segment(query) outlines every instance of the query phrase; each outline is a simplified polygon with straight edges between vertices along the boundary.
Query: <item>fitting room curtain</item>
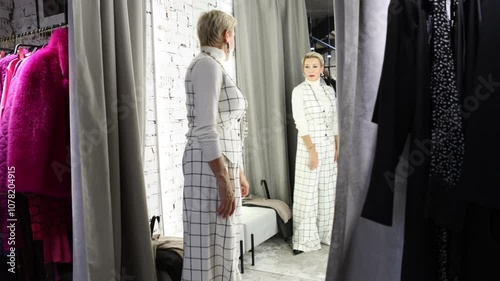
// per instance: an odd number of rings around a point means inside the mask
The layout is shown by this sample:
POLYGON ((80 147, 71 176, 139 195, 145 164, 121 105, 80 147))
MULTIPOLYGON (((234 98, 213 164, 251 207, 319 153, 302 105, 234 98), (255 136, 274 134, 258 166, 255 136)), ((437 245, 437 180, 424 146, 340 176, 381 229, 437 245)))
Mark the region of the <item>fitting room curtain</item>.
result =
MULTIPOLYGON (((339 281, 400 281, 403 245, 404 241, 404 215, 406 192, 406 182, 401 182, 395 189, 394 218, 392 227, 387 227, 360 217, 369 183, 376 141, 377 125, 371 122, 381 73, 384 56, 389 0, 334 0, 337 56, 337 80, 340 122, 340 153, 334 224, 326 280, 339 281)), ((391 12, 397 12, 399 7, 391 7, 391 12)))
POLYGON ((154 263, 149 232, 143 171, 144 101, 145 77, 145 10, 144 1, 129 0, 125 1, 88 0, 84 1, 69 1, 70 37, 70 94, 71 152, 72 168, 74 263, 73 281, 138 280, 151 281, 156 280, 154 263))
POLYGON ((291 96, 293 88, 303 81, 301 58, 309 49, 309 44, 305 1, 271 0, 234 0, 234 7, 235 17, 238 21, 236 28, 236 67, 239 86, 248 99, 249 105, 247 116, 249 127, 249 135, 245 142, 244 154, 245 160, 245 172, 251 185, 251 192, 265 196, 264 190, 260 185, 261 178, 267 180, 272 198, 291 204, 291 192, 290 183, 294 176, 296 145, 296 131, 291 112, 291 96))

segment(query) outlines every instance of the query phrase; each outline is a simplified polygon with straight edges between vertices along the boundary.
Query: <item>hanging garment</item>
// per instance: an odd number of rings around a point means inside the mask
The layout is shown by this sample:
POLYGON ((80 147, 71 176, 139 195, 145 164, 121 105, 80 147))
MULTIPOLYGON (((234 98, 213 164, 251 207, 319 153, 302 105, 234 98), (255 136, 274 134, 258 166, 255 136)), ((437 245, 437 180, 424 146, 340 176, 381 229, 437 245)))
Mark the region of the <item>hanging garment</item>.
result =
MULTIPOLYGON (((500 117, 500 59, 500 34, 494 30, 500 23, 498 16, 500 6, 497 1, 487 0, 482 0, 478 11, 482 18, 480 23, 477 27, 477 46, 476 56, 470 60, 468 66, 473 68, 472 73, 465 78, 467 87, 464 96, 464 120, 466 135, 466 147, 462 179, 460 185, 463 198, 468 201, 489 208, 500 209, 500 178, 498 174, 500 167, 500 152, 498 148, 498 140, 500 136, 500 129, 495 123, 500 117)), ((471 23, 471 30, 475 25, 471 23)))
POLYGON ((293 215, 293 249, 306 252, 321 249, 321 243, 329 245, 331 240, 331 235, 334 217, 335 195, 337 172, 337 166, 334 160, 335 154, 335 141, 334 136, 338 135, 337 106, 333 88, 323 85, 319 80, 315 82, 304 81, 294 89, 292 95, 292 106, 295 123, 299 131, 298 135, 297 146, 295 180, 292 211, 293 215), (308 167, 309 159, 309 153, 301 136, 309 135, 317 151, 319 163, 316 169, 312 170, 308 167))
MULTIPOLYGON (((452 41, 451 20, 448 16, 446 0, 433 1, 432 24, 433 28, 432 45, 433 54, 431 74, 432 108, 432 139, 431 162, 431 176, 432 180, 431 195, 436 200, 439 194, 450 193, 450 188, 458 184, 462 170, 464 147, 464 136, 461 112, 460 99, 457 84, 457 70, 460 66, 455 61, 456 56, 453 52, 454 45, 459 45, 458 42, 452 41)), ((448 281, 449 257, 449 230, 443 227, 439 227, 436 232, 438 255, 438 281, 448 281)), ((439 203, 446 209, 452 209, 455 205, 439 203)), ((456 212, 454 216, 459 217, 461 212, 456 212)), ((444 198, 450 197, 445 195, 444 198)))
POLYGON ((18 83, 12 96, 9 94, 6 107, 2 121, 2 126, 8 124, 8 156, 7 163, 9 167, 16 167, 16 191, 37 193, 59 197, 69 197, 71 182, 69 164, 69 71, 68 48, 68 29, 57 29, 53 34, 47 46, 28 57, 22 72, 18 70, 18 83), (8 114, 9 106, 10 101, 10 111, 8 114))
MULTIPOLYGON (((0 192, 4 193, 8 192, 9 179, 8 174, 14 172, 14 178, 10 177, 10 183, 14 184, 16 193, 18 192, 17 187, 17 182, 15 171, 11 166, 10 170, 7 163, 8 147, 7 143, 9 124, 5 119, 0 124, 0 192)), ((7 196, 0 196, 0 217, 8 217, 8 211, 7 207, 9 202, 7 196)), ((9 91, 10 101, 15 94, 19 80, 19 76, 13 76, 10 82, 9 91)), ((9 235, 8 225, 8 221, 3 219, 0 223, 2 231, 5 235, 9 235)), ((19 63, 19 72, 23 72, 26 64, 31 58, 27 58, 19 63)), ((22 232, 21 228, 16 228, 16 237, 22 237, 22 232)), ((7 251, 10 247, 7 240, 4 240, 3 248, 7 251)), ((22 240, 20 239, 16 242, 18 247, 22 247, 22 240)), ((9 105, 12 103, 6 103, 9 105)), ((9 111, 10 113, 10 106, 9 111)))
POLYGON ((390 4, 384 60, 378 94, 372 121, 378 124, 377 140, 371 178, 364 206, 362 212, 362 217, 388 226, 392 226, 395 181, 404 181, 403 175, 407 173, 407 184, 403 259, 401 273, 401 281, 437 280, 437 246, 435 226, 431 220, 426 218, 427 195, 430 187, 429 178, 431 127, 431 101, 430 80, 431 60, 429 26, 429 1, 411 0, 392 0, 390 4), (409 154, 404 172, 397 171, 396 167, 402 155, 406 142, 409 142, 409 154))
POLYGON ((6 70, 4 83, 3 84, 1 101, 0 102, 0 120, 3 115, 5 108, 6 102, 8 98, 10 86, 12 80, 19 66, 24 59, 25 61, 25 57, 22 58, 22 59, 16 56, 8 65, 6 70))
POLYGON ((29 197, 29 210, 32 226, 32 239, 37 240, 42 240, 44 249, 44 263, 64 263, 71 262, 72 256, 70 248, 70 242, 68 238, 68 234, 71 230, 71 216, 64 214, 71 209, 71 198, 57 198, 46 196, 40 196, 38 195, 29 197))
POLYGON ((433 1, 433 35, 432 39, 433 49, 433 63, 431 73, 432 107, 432 140, 431 163, 431 173, 435 180, 449 186, 455 186, 458 184, 462 167, 464 150, 464 140, 461 109, 457 87, 457 82, 451 36, 451 24, 447 14, 447 0, 433 1))
MULTIPOLYGON (((8 207, 8 203, 7 196, 3 195, 0 198, 0 223, 0 233, 8 233, 5 222, 7 222, 7 213, 6 211, 8 207)), ((0 59, 0 91, 2 91, 2 97, 3 95, 3 87, 5 79, 7 74, 7 70, 10 62, 18 57, 15 55, 10 55, 0 59)), ((4 248, 6 251, 10 249, 7 239, 1 239, 1 247, 0 252, 1 254, 4 248)), ((6 181, 6 173, 0 173, 0 181, 6 181)), ((7 170, 6 164, 2 165, 0 162, 0 169, 7 170)), ((7 191, 4 189, 0 189, 3 193, 7 191)), ((0 146, 0 150, 6 150, 2 149, 0 146)))
POLYGON ((18 57, 15 55, 10 55, 0 59, 0 92, 1 90, 3 95, 3 87, 7 71, 8 66, 12 60, 16 59, 18 57))
MULTIPOLYGON (((16 192, 23 193, 33 193, 49 196, 40 198, 40 207, 35 213, 44 212, 44 213, 33 220, 43 226, 44 253, 46 262, 59 261, 66 262, 71 261, 68 233, 71 228, 71 204, 62 204, 56 213, 43 211, 52 209, 55 201, 68 201, 71 194, 71 184, 69 162, 69 97, 68 82, 69 72, 68 49, 68 33, 66 29, 55 30, 48 45, 25 59, 19 64, 11 83, 5 105, 5 111, 0 123, 0 191, 7 192, 7 169, 14 171, 16 192), (54 223, 59 226, 54 228, 54 223)), ((33 214, 33 209, 29 211, 33 214)))
POLYGON ((472 0, 465 3, 467 39, 464 82, 463 111, 465 135, 465 150, 463 171, 459 188, 459 193, 463 201, 467 202, 463 234, 463 255, 460 266, 460 281, 493 281, 500 280, 500 272, 497 267, 500 262, 500 205, 500 180, 497 174, 500 168, 498 144, 500 129, 495 122, 500 119, 500 56, 500 34, 497 29, 500 24, 500 20, 498 16, 500 9, 500 2, 495 0, 472 0))
POLYGON ((202 52, 192 62, 188 69, 186 76, 186 103, 188 115, 189 130, 186 136, 188 140, 183 157, 184 188, 183 211, 184 233, 184 254, 182 280, 198 280, 202 281, 219 280, 230 280, 234 281, 243 280, 238 268, 239 248, 239 243, 241 232, 241 195, 239 177, 239 171, 242 160, 242 139, 240 122, 246 109, 247 103, 245 98, 232 79, 224 70, 222 63, 226 57, 222 50, 211 47, 202 47, 202 52), (233 215, 227 218, 223 218, 216 213, 219 203, 218 181, 207 163, 222 156, 225 160, 225 164, 233 187, 236 200, 236 209, 233 215))

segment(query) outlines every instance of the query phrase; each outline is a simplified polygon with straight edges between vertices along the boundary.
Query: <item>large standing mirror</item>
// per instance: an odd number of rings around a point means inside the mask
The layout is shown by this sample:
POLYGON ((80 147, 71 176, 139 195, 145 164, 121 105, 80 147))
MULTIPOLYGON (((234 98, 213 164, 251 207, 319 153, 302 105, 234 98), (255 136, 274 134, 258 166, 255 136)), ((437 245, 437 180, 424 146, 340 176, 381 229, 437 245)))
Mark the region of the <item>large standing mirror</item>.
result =
POLYGON ((234 15, 237 20, 235 56, 237 83, 249 101, 247 115, 248 135, 245 141, 244 154, 245 172, 251 184, 251 195, 244 199, 243 222, 245 241, 242 246, 244 253, 244 280, 324 280, 333 222, 336 175, 336 164, 335 159, 336 145, 334 128, 337 116, 335 87, 336 73, 335 63, 334 12, 332 0, 308 0, 302 1, 234 0, 234 15), (316 167, 310 167, 310 147, 315 146, 317 157, 316 167), (298 128, 300 122, 307 123, 306 134, 298 128))

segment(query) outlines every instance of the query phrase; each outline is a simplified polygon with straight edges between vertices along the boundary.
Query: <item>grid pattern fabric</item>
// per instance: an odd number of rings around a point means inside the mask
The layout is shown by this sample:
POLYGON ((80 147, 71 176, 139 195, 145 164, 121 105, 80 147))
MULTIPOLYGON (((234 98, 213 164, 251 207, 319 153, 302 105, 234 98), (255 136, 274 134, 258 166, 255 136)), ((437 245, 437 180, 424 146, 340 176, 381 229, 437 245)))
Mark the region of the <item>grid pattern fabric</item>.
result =
POLYGON ((336 182, 337 178, 337 165, 334 161, 335 152, 334 127, 336 120, 337 109, 333 91, 330 87, 322 86, 322 92, 315 92, 307 83, 303 83, 297 87, 303 91, 304 109, 307 118, 309 134, 318 154, 319 165, 317 169, 311 171, 308 166, 309 160, 309 153, 302 138, 298 136, 293 210, 294 221, 293 232, 293 249, 307 252, 321 249, 321 243, 329 245, 331 238, 334 214, 336 182), (320 104, 316 95, 329 95, 331 101, 330 105, 320 104))
POLYGON ((238 269, 239 247, 238 242, 241 238, 241 196, 239 180, 238 164, 233 164, 226 159, 226 165, 233 185, 237 204, 235 213, 230 217, 225 219, 217 215, 216 210, 219 205, 218 183, 208 163, 203 160, 203 151, 197 142, 189 140, 183 158, 183 170, 185 178, 183 206, 184 242, 184 255, 182 281, 209 281, 213 280, 222 281, 233 281, 242 280, 238 269))
POLYGON ((202 52, 193 61, 188 69, 185 82, 186 90, 186 104, 188 116, 189 128, 187 135, 187 142, 183 157, 184 188, 183 211, 184 241, 184 255, 182 281, 238 281, 242 279, 238 266, 240 253, 239 248, 239 242, 241 238, 241 195, 239 177, 239 169, 242 159, 242 146, 241 119, 245 112, 247 101, 234 82, 217 59, 208 52, 202 52), (216 213, 220 201, 217 180, 209 165, 209 158, 206 154, 211 152, 203 149, 198 140, 202 137, 192 134, 196 130, 197 118, 204 118, 196 115, 207 108, 195 108, 195 99, 205 99, 207 95, 217 95, 216 108, 217 115, 214 126, 217 131, 220 148, 225 161, 225 165, 233 185, 237 206, 234 214, 228 218, 223 218, 216 213), (207 73, 207 71, 220 71, 221 80, 214 81, 215 85, 220 85, 220 91, 210 91, 210 84, 205 88, 196 81, 192 81, 192 74, 196 67, 210 67, 206 69, 196 69, 197 73, 207 73))

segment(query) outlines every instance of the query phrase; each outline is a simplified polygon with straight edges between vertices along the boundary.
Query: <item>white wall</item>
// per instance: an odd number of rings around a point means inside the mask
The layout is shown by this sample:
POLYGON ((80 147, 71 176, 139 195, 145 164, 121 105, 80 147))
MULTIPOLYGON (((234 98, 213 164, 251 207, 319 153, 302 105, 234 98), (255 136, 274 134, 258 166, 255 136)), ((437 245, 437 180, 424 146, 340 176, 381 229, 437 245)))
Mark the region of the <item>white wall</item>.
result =
MULTIPOLYGON (((219 9, 232 14, 233 0, 148 0, 147 67, 147 96, 146 163, 145 168, 149 216, 162 214, 162 221, 164 225, 163 234, 168 235, 182 236, 182 192, 183 188, 182 157, 187 129, 187 123, 185 103, 184 77, 188 66, 195 55, 199 53, 199 44, 196 34, 196 22, 201 12, 215 9, 219 9)), ((234 76, 234 64, 227 71, 234 76)))

